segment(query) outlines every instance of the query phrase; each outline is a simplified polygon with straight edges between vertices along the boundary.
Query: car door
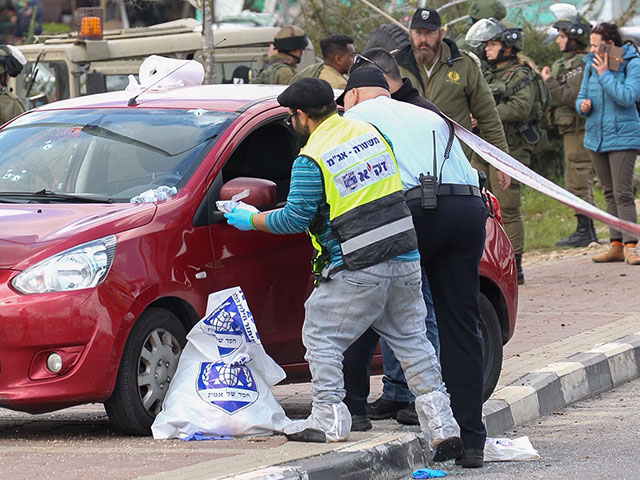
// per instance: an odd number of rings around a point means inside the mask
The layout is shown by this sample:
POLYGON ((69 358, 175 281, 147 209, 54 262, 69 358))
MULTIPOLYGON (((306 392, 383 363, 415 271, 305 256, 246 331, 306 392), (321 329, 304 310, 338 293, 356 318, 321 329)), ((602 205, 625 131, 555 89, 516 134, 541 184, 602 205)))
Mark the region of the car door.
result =
MULTIPOLYGON (((312 247, 307 234, 279 235, 256 231, 244 232, 229 226, 220 214, 209 226, 214 259, 214 272, 216 291, 239 285, 243 290, 258 327, 259 334, 268 353, 281 365, 299 364, 304 362, 304 348, 301 341, 301 330, 304 317, 304 302, 313 288, 311 269, 312 247)), ((214 209, 214 202, 219 199, 218 192, 223 183, 237 177, 265 178, 277 183, 279 206, 283 206, 288 192, 291 166, 299 151, 292 131, 284 122, 285 113, 281 108, 251 118, 222 152, 220 166, 213 171, 209 196, 210 209, 214 209)), ((299 365, 288 371, 289 375, 306 371, 306 365, 299 365)))

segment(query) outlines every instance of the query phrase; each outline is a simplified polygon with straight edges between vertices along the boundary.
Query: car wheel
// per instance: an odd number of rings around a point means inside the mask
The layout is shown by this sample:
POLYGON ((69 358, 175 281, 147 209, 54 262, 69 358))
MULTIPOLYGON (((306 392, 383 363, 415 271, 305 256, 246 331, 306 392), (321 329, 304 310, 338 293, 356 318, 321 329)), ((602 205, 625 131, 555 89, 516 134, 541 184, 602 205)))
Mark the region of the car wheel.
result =
POLYGON ((149 435, 152 422, 161 409, 163 400, 175 373, 180 355, 186 342, 186 331, 177 316, 165 309, 150 307, 143 312, 131 331, 124 349, 113 394, 105 403, 105 408, 113 425, 121 432, 134 435, 149 435))
POLYGON ((405 30, 394 24, 384 24, 373 30, 367 39, 363 52, 375 47, 382 47, 389 51, 402 48, 410 43, 409 35, 405 30))
POLYGON ((497 384, 501 372, 503 357, 503 347, 501 329, 500 323, 495 309, 489 300, 484 294, 480 293, 479 299, 480 315, 480 325, 483 347, 483 401, 486 401, 492 394, 497 384))

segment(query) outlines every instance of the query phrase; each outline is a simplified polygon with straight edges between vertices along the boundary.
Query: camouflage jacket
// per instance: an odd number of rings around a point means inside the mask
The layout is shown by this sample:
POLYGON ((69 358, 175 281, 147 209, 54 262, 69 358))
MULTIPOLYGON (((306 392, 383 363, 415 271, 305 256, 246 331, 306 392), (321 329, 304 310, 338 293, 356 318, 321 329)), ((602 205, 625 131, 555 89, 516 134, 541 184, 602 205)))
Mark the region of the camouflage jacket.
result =
POLYGON ((253 84, 271 84, 288 85, 290 81, 297 73, 297 69, 293 59, 280 53, 275 54, 270 56, 262 67, 257 76, 249 82, 253 84))
POLYGON ((574 107, 581 85, 584 73, 584 65, 583 58, 585 54, 581 52, 571 52, 563 54, 563 57, 555 61, 551 68, 551 77, 546 81, 553 97, 553 120, 560 134, 564 134, 569 132, 584 131, 585 127, 585 119, 576 112, 574 107))

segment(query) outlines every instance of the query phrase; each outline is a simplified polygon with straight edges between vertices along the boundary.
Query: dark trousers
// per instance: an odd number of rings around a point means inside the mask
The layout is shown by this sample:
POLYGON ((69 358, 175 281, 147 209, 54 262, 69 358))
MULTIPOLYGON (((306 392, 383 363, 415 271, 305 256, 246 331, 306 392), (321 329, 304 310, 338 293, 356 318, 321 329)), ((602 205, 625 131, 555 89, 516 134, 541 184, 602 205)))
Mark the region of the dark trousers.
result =
MULTIPOLYGON (((481 334, 479 328, 479 265, 484 247, 487 212, 485 204, 479 197, 461 196, 440 196, 438 200, 438 209, 434 212, 422 212, 417 201, 409 204, 418 238, 421 261, 430 281, 440 339, 440 353, 443 379, 450 395, 453 413, 460 426, 465 448, 483 448, 486 432, 482 419, 483 363, 481 334)), ((347 392, 346 403, 352 414, 364 414, 363 410, 362 383, 370 380, 362 374, 364 364, 369 364, 377 342, 375 333, 367 332, 345 351, 344 364, 345 388, 347 392)))

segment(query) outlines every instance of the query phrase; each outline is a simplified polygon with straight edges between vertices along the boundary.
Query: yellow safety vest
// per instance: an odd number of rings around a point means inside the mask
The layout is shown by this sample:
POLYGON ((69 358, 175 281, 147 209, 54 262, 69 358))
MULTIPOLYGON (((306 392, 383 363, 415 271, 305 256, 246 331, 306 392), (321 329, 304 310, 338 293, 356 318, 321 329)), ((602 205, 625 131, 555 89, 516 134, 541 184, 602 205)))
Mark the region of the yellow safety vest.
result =
MULTIPOLYGON (((345 268, 349 270, 363 269, 417 249, 417 239, 413 226, 411 214, 404 200, 401 181, 393 151, 381 133, 372 125, 358 120, 346 119, 335 114, 322 122, 312 133, 300 154, 312 159, 322 171, 324 187, 332 233, 339 240, 345 268)), ((319 251, 313 266, 316 273, 326 266, 328 256, 317 235, 310 229, 313 245, 319 251)))

